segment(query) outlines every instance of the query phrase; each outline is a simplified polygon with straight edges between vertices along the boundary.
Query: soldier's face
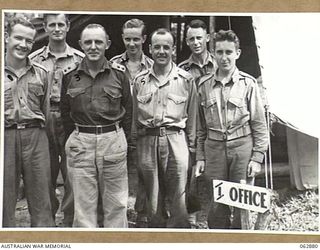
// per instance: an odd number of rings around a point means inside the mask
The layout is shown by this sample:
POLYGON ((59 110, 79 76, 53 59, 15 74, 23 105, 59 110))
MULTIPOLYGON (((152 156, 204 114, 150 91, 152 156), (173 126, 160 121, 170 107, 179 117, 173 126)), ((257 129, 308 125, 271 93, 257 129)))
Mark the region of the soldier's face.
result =
POLYGON ((214 53, 216 61, 218 65, 219 70, 226 72, 229 72, 233 70, 236 65, 236 60, 240 57, 241 51, 240 49, 237 49, 234 42, 226 41, 219 41, 217 42, 216 43, 214 53))
POLYGON ((134 55, 141 52, 142 50, 143 43, 145 42, 146 38, 145 34, 143 37, 142 32, 142 27, 140 28, 125 28, 123 31, 122 37, 127 53, 134 55))
POLYGON ((98 28, 91 28, 85 29, 82 33, 81 39, 80 41, 80 45, 86 56, 89 61, 99 61, 103 59, 105 55, 105 51, 110 47, 111 42, 108 38, 103 29, 96 27, 98 28))
POLYGON ((27 57, 31 50, 33 45, 35 36, 37 31, 33 29, 20 24, 16 24, 11 31, 11 35, 7 34, 5 39, 7 48, 7 52, 11 57, 19 60, 23 60, 27 57))
POLYGON ((206 52, 207 48, 207 42, 209 42, 209 36, 205 30, 201 28, 189 28, 187 32, 186 38, 186 42, 190 49, 192 53, 198 55, 203 53, 206 52))
POLYGON ((166 34, 154 34, 151 39, 151 44, 149 48, 151 54, 155 64, 160 65, 167 65, 172 62, 172 57, 175 51, 175 49, 174 42, 172 36, 168 33, 164 33, 166 34))
POLYGON ((51 15, 47 16, 47 21, 45 27, 45 29, 48 34, 50 39, 56 41, 63 41, 66 39, 67 33, 69 30, 69 23, 66 19, 65 15, 64 14, 60 14, 58 15, 51 15))

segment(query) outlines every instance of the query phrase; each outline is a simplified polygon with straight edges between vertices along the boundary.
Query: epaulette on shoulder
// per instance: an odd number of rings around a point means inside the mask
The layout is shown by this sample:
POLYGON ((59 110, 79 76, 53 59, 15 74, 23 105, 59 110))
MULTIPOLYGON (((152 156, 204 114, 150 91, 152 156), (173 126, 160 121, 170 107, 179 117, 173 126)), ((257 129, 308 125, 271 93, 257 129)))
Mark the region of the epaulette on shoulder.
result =
POLYGON ((82 52, 76 49, 73 50, 74 54, 75 54, 82 58, 86 57, 84 56, 86 55, 82 52))
POLYGON ((181 62, 178 64, 178 67, 183 67, 187 65, 188 65, 188 60, 185 60, 181 62))
POLYGON ((79 64, 77 63, 73 63, 69 65, 63 69, 63 74, 65 75, 76 69, 77 69, 77 68, 79 64))
POLYGON ((198 84, 199 86, 203 84, 201 83, 203 83, 209 80, 214 77, 215 74, 209 74, 205 75, 201 77, 200 78, 198 84))
POLYGON ((118 70, 122 72, 125 72, 126 70, 125 66, 124 66, 120 64, 115 62, 111 62, 111 67, 114 69, 118 70))
POLYGON ((135 77, 135 79, 141 79, 142 78, 149 73, 149 69, 146 69, 138 73, 135 77))
POLYGON ((193 77, 191 74, 184 70, 180 68, 179 67, 177 71, 179 75, 185 78, 190 81, 191 79, 192 81, 193 77))
POLYGON ((252 76, 244 72, 240 71, 239 72, 239 73, 242 77, 251 79, 252 80, 255 82, 256 82, 256 79, 252 76))
POLYGON ((121 59, 122 54, 118 54, 120 55, 117 55, 111 58, 110 61, 113 62, 119 60, 120 57, 121 59))
POLYGON ((43 47, 35 51, 30 54, 29 55, 28 57, 32 60, 33 59, 38 55, 40 54, 45 50, 46 46, 43 46, 43 47))
POLYGON ((146 60, 150 63, 148 64, 153 64, 154 62, 154 60, 147 56, 145 56, 146 60))
POLYGON ((35 67, 37 67, 45 71, 46 72, 48 72, 48 69, 44 66, 36 62, 32 62, 32 65, 35 67))

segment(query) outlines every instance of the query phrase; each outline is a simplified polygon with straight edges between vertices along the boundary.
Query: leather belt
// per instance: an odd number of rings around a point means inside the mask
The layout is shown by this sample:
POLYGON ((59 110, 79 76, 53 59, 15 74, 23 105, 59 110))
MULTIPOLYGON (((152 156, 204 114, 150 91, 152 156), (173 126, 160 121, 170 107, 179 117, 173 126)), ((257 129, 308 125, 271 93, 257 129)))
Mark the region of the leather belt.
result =
POLYGON ((50 105, 55 106, 60 106, 60 102, 51 101, 50 99, 50 105))
POLYGON ((57 112, 55 111, 60 111, 60 102, 56 102, 50 101, 50 111, 57 112))
POLYGON ((176 127, 172 126, 174 127, 164 127, 148 128, 144 128, 143 130, 145 135, 159 136, 163 136, 171 134, 174 134, 181 131, 182 129, 180 127, 176 127))
POLYGON ((232 131, 233 132, 228 131, 224 132, 223 131, 219 131, 211 130, 209 127, 208 132, 207 136, 208 138, 209 139, 219 141, 227 141, 232 140, 249 135, 250 133, 251 135, 251 129, 249 125, 245 125, 245 126, 239 128, 232 131))
POLYGON ((107 125, 88 126, 83 126, 76 124, 76 129, 78 132, 85 133, 96 134, 96 135, 110 132, 118 130, 122 126, 118 123, 115 124, 107 125))
POLYGON ((5 128, 8 129, 16 129, 21 130, 19 129, 34 128, 41 128, 43 127, 41 122, 39 121, 34 121, 32 122, 27 123, 13 124, 12 126, 8 127, 5 128))

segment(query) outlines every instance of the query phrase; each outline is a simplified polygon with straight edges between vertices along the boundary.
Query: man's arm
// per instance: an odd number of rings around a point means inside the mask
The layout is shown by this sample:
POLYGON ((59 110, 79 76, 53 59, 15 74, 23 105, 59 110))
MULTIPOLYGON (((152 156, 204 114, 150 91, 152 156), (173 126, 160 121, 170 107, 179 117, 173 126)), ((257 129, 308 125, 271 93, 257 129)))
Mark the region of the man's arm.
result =
POLYGON ((50 92, 49 83, 50 73, 46 71, 41 71, 40 74, 41 79, 44 85, 43 87, 44 91, 44 95, 42 100, 41 101, 41 109, 45 117, 45 126, 47 127, 48 122, 50 118, 50 92))
POLYGON ((133 108, 132 117, 131 136, 131 139, 132 145, 136 146, 137 138, 138 134, 137 136, 137 92, 138 94, 137 87, 136 79, 135 77, 133 84, 132 100, 133 100, 132 104, 133 108))
POLYGON ((69 100, 67 95, 67 91, 70 80, 70 76, 68 74, 64 76, 63 76, 62 80, 61 93, 60 106, 61 112, 61 116, 65 132, 65 141, 66 141, 74 129, 75 127, 74 123, 71 118, 70 113, 71 110, 69 100))
POLYGON ((267 150, 268 146, 268 133, 266 123, 265 112, 263 106, 261 97, 257 83, 253 82, 250 89, 248 98, 249 104, 250 118, 251 116, 250 123, 253 139, 253 150, 251 160, 259 163, 263 163, 264 154, 267 150))
POLYGON ((194 154, 196 150, 196 129, 197 109, 197 91, 193 78, 191 78, 189 84, 189 97, 187 113, 188 117, 186 124, 186 131, 188 142, 189 151, 194 154))
POLYGON ((132 98, 130 90, 130 85, 128 77, 123 73, 122 76, 122 98, 121 103, 124 108, 125 108, 126 112, 123 118, 122 123, 127 140, 128 144, 131 144, 131 135, 132 115, 132 98))
POLYGON ((199 92, 198 97, 197 123, 197 141, 196 160, 199 161, 205 161, 205 156, 204 143, 207 137, 207 129, 205 117, 203 109, 201 105, 201 95, 199 92))
POLYGON ((201 98, 199 93, 198 96, 198 100, 197 125, 197 139, 196 158, 196 162, 197 160, 195 174, 196 177, 200 176, 203 171, 204 173, 205 165, 205 156, 204 143, 207 137, 207 129, 206 122, 202 106, 201 105, 201 98))

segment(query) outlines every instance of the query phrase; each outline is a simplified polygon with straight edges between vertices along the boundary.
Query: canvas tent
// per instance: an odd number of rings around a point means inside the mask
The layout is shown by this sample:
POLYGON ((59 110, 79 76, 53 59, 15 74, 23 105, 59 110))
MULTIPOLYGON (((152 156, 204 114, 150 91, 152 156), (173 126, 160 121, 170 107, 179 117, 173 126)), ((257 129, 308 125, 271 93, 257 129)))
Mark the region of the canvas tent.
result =
POLYGON ((319 123, 319 89, 320 82, 317 76, 319 71, 320 45, 320 14, 294 14, 260 14, 252 17, 256 41, 263 84, 267 89, 270 106, 270 112, 280 117, 282 122, 286 127, 289 164, 291 184, 300 190, 318 187, 318 139, 320 134, 319 123))

